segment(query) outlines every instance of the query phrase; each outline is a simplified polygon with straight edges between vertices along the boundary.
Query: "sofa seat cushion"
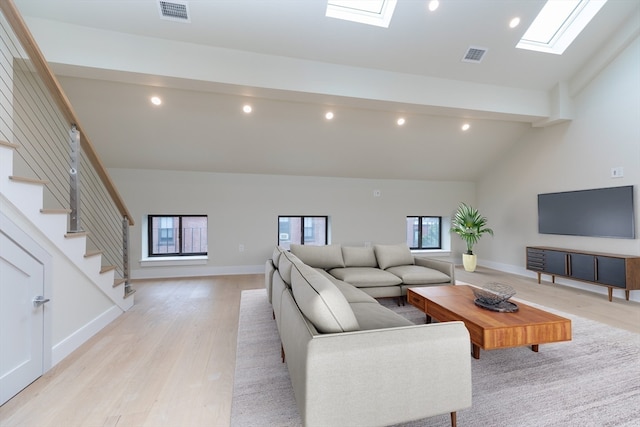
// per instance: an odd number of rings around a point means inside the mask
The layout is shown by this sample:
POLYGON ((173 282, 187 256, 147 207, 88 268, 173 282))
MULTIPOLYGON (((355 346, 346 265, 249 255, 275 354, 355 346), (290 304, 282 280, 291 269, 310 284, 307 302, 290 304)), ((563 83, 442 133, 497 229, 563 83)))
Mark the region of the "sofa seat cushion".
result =
POLYGON ((345 297, 331 281, 310 267, 299 262, 294 262, 291 271, 291 286, 294 298, 300 310, 320 333, 335 333, 360 330, 359 325, 351 308, 345 297))
POLYGON ((361 330, 366 330, 390 328, 406 326, 413 326, 414 324, 410 321, 402 316, 375 302, 376 303, 354 303, 350 304, 361 330))
POLYGON ((415 262, 410 250, 406 243, 391 245, 374 245, 374 251, 379 267, 384 270, 390 267, 405 265, 413 265, 415 262))
POLYGON ((309 245, 291 244, 290 247, 291 252, 297 256, 302 262, 311 267, 317 268, 328 269, 339 267, 345 267, 344 263, 341 246, 336 244, 334 245, 322 245, 324 246, 309 245))
POLYGON ((319 273, 328 278, 342 293, 345 297, 349 303, 358 302, 377 302, 374 298, 361 290, 350 284, 336 278, 332 276, 324 270, 320 269, 316 269, 319 273))
POLYGON ((401 266, 391 267, 385 270, 395 275, 401 279, 403 284, 408 285, 436 284, 441 283, 446 283, 450 282, 450 277, 444 273, 434 269, 415 265, 405 265, 401 266))
POLYGON ((346 268, 336 268, 329 270, 329 273, 336 278, 344 281, 356 287, 381 287, 398 285, 403 282, 399 277, 389 272, 377 268, 367 267, 350 267, 346 268))

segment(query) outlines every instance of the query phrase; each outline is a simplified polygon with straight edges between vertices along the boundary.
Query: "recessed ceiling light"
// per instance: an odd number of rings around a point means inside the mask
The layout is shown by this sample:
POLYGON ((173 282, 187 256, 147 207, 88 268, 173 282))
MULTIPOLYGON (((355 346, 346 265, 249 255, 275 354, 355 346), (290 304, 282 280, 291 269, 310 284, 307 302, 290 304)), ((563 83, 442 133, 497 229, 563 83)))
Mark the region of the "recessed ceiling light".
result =
POLYGON ((509 27, 512 28, 516 28, 520 23, 520 18, 518 17, 513 17, 509 23, 509 27))
POLYGON ((400 126, 404 125, 406 121, 405 120, 404 118, 400 118, 397 120, 397 124, 400 126))
POLYGON ((328 112, 325 114, 325 118, 328 120, 332 120, 334 117, 334 113, 332 112, 328 112))
POLYGON ((249 105, 244 105, 243 107, 243 111, 246 113, 251 113, 252 111, 252 107, 249 105))
POLYGON ((470 129, 470 124, 466 123, 464 123, 461 128, 464 131, 466 131, 470 129))
POLYGON ((152 104, 153 104, 157 106, 162 104, 162 99, 156 96, 152 96, 150 100, 152 104))
POLYGON ((428 9, 433 12, 434 11, 438 9, 439 5, 439 1, 437 0, 431 0, 428 5, 428 9))

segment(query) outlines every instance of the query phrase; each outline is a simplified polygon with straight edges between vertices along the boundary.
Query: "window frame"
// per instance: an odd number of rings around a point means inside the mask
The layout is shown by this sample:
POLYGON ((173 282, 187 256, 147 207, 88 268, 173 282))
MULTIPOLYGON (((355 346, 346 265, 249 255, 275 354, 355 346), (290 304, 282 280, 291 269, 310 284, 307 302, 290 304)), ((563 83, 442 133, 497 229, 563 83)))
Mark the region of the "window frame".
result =
POLYGON ((442 238, 443 234, 442 225, 443 223, 442 216, 430 215, 408 215, 405 220, 406 225, 408 219, 413 219, 417 218, 419 222, 418 227, 418 236, 417 241, 419 245, 418 247, 409 245, 410 250, 441 250, 443 246, 442 238), (424 219, 438 219, 438 246, 423 247, 423 237, 422 232, 424 219))
MULTIPOLYGON (((328 215, 278 215, 278 222, 277 233, 278 237, 277 241, 278 246, 282 246, 281 238, 283 233, 280 233, 280 226, 281 218, 296 218, 300 220, 300 242, 295 242, 290 239, 287 241, 289 245, 292 244, 296 244, 305 245, 305 242, 307 234, 306 232, 309 227, 305 227, 305 219, 314 219, 319 218, 324 219, 324 245, 329 244, 329 219, 328 215)), ((293 233, 289 229, 289 238, 293 233)))
MULTIPOLYGON (((147 242, 147 256, 150 258, 177 257, 208 256, 208 251, 192 252, 183 252, 183 218, 205 218, 207 225, 207 249, 208 247, 208 215, 204 214, 149 214, 147 217, 147 231, 148 235, 147 242), (153 238, 154 230, 153 226, 154 218, 158 218, 159 222, 162 223, 162 220, 168 218, 178 218, 178 225, 174 224, 172 231, 173 238, 175 241, 174 246, 177 248, 178 252, 165 253, 154 253, 153 249, 154 243, 153 238), (177 229, 177 237, 173 231, 177 229)), ((163 230, 167 228, 158 228, 158 244, 160 241, 160 230, 163 230)))

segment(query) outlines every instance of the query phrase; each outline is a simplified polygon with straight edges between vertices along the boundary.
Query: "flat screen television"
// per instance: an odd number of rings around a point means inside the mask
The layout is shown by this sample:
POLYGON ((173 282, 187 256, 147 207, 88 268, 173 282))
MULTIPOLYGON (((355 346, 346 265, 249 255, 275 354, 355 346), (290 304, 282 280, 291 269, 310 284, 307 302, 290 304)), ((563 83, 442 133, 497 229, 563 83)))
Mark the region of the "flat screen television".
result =
POLYGON ((543 194, 538 194, 538 216, 539 234, 550 234, 635 239, 635 221, 633 191, 633 186, 614 187, 543 194))

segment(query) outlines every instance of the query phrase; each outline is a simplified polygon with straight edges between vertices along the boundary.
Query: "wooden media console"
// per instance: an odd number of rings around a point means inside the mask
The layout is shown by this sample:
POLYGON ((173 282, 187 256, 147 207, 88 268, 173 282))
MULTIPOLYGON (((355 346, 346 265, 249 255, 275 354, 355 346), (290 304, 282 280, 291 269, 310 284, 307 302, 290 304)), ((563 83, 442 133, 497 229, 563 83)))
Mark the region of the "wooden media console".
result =
POLYGON ((538 283, 541 283, 541 274, 550 274, 554 284, 556 276, 608 287, 608 300, 612 302, 612 295, 613 289, 624 289, 626 300, 629 300, 630 290, 640 290, 640 256, 623 255, 581 251, 550 247, 530 246, 526 248, 526 269, 537 272, 538 283))

